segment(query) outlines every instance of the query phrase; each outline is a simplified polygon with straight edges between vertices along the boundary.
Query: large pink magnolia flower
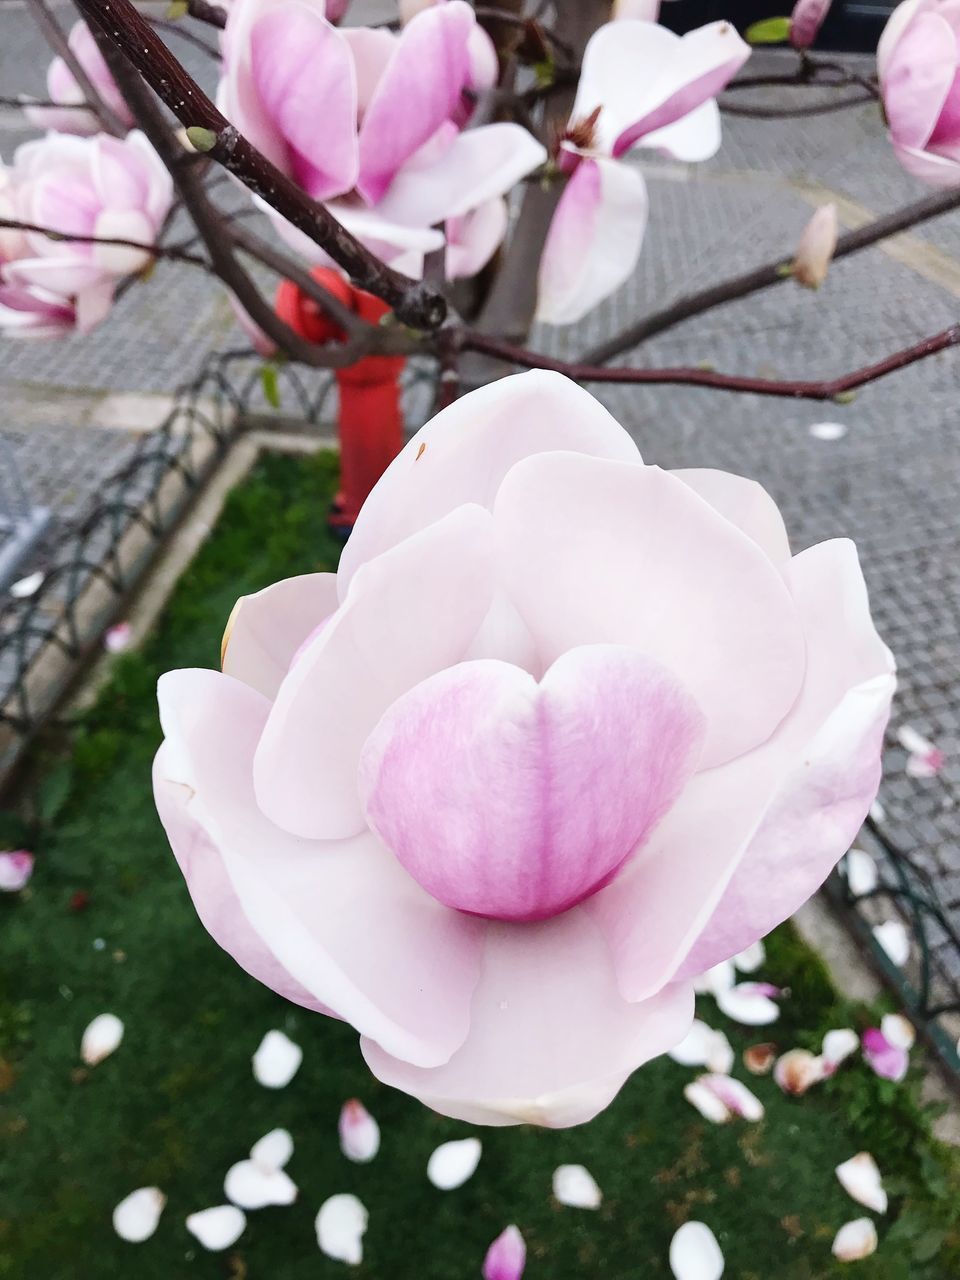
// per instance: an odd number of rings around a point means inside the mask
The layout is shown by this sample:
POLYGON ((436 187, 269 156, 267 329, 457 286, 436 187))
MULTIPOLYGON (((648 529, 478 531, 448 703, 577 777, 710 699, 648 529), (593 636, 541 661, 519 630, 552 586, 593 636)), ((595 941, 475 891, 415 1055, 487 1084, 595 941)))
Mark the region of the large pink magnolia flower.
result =
MULTIPOLYGON (((246 136, 314 199, 325 202, 338 219, 373 249, 414 276, 422 272, 423 255, 444 246, 443 223, 464 218, 501 197, 547 158, 543 147, 521 126, 501 122, 462 131, 467 114, 465 93, 477 84, 476 21, 470 6, 458 0, 429 7, 412 18, 399 35, 382 28, 335 28, 325 19, 323 0, 234 0, 223 41, 225 71, 218 97, 223 112, 246 136)), ((277 227, 303 256, 314 262, 327 261, 320 249, 280 218, 277 227)), ((493 212, 476 229, 478 237, 492 227, 493 212)), ((465 259, 475 263, 478 253, 472 243, 465 259)))
POLYGON ((368 497, 336 573, 290 578, 238 602, 224 637, 223 671, 179 670, 161 677, 159 695, 165 740, 154 763, 157 807, 204 925, 246 970, 293 1001, 352 1022, 373 1073, 443 1113, 477 1123, 575 1125, 602 1110, 637 1066, 682 1041, 692 1025, 694 976, 743 950, 790 914, 817 888, 853 839, 879 785, 881 740, 894 684, 892 656, 874 631, 854 545, 839 539, 792 556, 775 503, 754 482, 713 470, 667 473, 643 463, 632 440, 596 400, 559 374, 529 373, 500 380, 459 400, 418 431, 368 497))
MULTIPOLYGON (((80 109, 85 100, 85 95, 63 59, 57 55, 50 63, 47 74, 48 97, 60 107, 36 107, 25 104, 25 111, 30 121, 39 128, 80 135, 94 135, 100 130, 101 124, 92 112, 80 109)), ((127 127, 133 127, 134 119, 114 80, 88 27, 82 20, 73 26, 68 39, 69 47, 101 97, 127 127)))
POLYGON ((552 219, 540 265, 537 319, 552 324, 574 323, 628 279, 640 253, 647 220, 647 191, 641 172, 622 160, 633 147, 647 147, 682 161, 700 161, 714 155, 720 144, 720 116, 714 97, 745 62, 751 51, 728 22, 715 22, 680 37, 655 23, 626 19, 605 24, 591 38, 586 47, 576 99, 558 157, 560 168, 571 175, 552 219))
POLYGON ((88 331, 107 314, 120 277, 141 270, 151 259, 148 251, 124 245, 92 243, 94 239, 122 240, 151 246, 156 240, 173 200, 171 176, 143 135, 135 131, 122 141, 103 134, 87 138, 52 133, 18 148, 11 167, 0 170, 0 210, 2 216, 59 233, 91 238, 73 241, 52 238, 37 231, 0 230, 0 327, 20 336, 41 337, 55 336, 71 330, 88 331))
POLYGON ((883 104, 893 148, 901 165, 915 177, 932 186, 960 186, 960 7, 951 0, 906 0, 895 9, 882 34, 876 54, 883 104))

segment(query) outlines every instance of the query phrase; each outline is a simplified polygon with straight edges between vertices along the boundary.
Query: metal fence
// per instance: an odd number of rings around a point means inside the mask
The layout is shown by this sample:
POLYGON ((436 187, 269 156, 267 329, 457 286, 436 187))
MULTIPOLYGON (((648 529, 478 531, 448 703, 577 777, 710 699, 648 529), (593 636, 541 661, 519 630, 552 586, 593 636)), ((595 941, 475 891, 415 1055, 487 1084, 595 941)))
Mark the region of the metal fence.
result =
MULTIPOLYGON (((160 428, 143 436, 81 516, 58 526, 31 504, 8 459, 0 457, 0 777, 49 716, 90 656, 98 650, 105 629, 120 617, 143 574, 194 496, 199 492, 236 437, 251 424, 292 422, 306 430, 332 417, 332 378, 326 373, 281 365, 265 381, 262 362, 246 350, 212 356, 194 381, 180 391, 171 414, 160 428), (9 591, 13 570, 26 576, 26 594, 9 591)), ((949 902, 921 849, 894 842, 882 821, 870 819, 858 844, 873 855, 878 869, 877 883, 856 896, 841 871, 826 887, 830 899, 874 955, 878 966, 949 1068, 960 1074, 960 901, 949 902), (896 917, 906 926, 911 950, 905 964, 895 964, 875 937, 874 927, 896 917)), ((403 385, 405 419, 412 428, 424 421, 432 406, 434 366, 410 361, 403 385)))

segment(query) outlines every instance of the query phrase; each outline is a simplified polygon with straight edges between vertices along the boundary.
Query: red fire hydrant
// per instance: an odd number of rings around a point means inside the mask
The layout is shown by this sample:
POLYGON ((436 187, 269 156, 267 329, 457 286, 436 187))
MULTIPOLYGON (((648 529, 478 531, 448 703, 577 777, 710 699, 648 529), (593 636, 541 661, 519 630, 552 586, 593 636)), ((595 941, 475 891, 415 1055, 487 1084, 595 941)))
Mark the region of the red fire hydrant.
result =
MULTIPOLYGON (((399 379, 406 360, 401 356, 367 356, 349 367, 335 370, 339 396, 338 428, 341 454, 341 485, 328 519, 332 529, 342 536, 348 535, 369 492, 402 447, 403 418, 401 413, 399 379)), ((346 334, 297 285, 285 279, 278 288, 274 307, 279 317, 305 339, 318 343, 343 340, 346 334)), ((316 268, 310 273, 327 291, 366 321, 375 325, 390 308, 380 298, 356 288, 333 268, 316 268)))

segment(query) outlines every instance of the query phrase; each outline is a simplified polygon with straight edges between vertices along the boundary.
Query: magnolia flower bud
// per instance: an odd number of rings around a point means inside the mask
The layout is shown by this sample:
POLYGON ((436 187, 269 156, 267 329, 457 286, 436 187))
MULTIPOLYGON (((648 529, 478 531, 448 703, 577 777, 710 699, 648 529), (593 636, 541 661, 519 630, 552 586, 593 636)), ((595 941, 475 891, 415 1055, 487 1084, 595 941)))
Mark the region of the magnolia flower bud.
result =
POLYGON ((790 27, 790 42, 796 49, 806 49, 812 45, 830 10, 831 0, 797 0, 792 12, 790 27))
POLYGON ((829 203, 819 207, 812 216, 800 238, 793 267, 793 274, 798 283, 813 289, 819 288, 826 277, 829 265, 836 248, 838 231, 838 218, 835 204, 829 203))

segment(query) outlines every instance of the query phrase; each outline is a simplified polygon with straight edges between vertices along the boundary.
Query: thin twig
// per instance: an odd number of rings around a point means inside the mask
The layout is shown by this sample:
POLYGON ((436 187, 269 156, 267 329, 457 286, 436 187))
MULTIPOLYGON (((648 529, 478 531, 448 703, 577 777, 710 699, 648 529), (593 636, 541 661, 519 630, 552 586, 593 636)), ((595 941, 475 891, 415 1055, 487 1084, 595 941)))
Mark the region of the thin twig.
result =
MULTIPOLYGON (((791 278, 792 256, 779 258, 739 275, 683 297, 652 315, 643 318, 583 354, 582 359, 586 364, 602 364, 683 321, 729 302, 777 285, 791 278)), ((960 207, 960 191, 952 189, 927 196, 841 236, 838 240, 833 258, 842 258, 905 230, 960 207)))
POLYGON ((104 100, 79 61, 59 25, 44 0, 28 0, 36 23, 47 42, 57 55, 61 58, 82 92, 88 109, 95 115, 104 130, 116 137, 125 137, 128 131, 127 127, 110 105, 104 100))
POLYGON ((150 17, 149 21, 154 28, 168 33, 183 40, 212 58, 219 60, 221 56, 219 49, 206 41, 179 22, 150 17))
POLYGON ((485 5, 474 5, 476 16, 481 25, 486 21, 499 23, 525 31, 535 30, 536 34, 544 38, 568 59, 572 59, 574 55, 572 47, 568 42, 559 37, 553 28, 527 16, 512 13, 502 8, 485 5))
POLYGON ((142 251, 156 258, 161 258, 196 265, 211 271, 210 263, 204 258, 176 246, 165 246, 158 244, 149 244, 128 239, 75 234, 59 231, 53 228, 12 219, 0 218, 0 229, 16 230, 43 235, 53 241, 71 243, 107 245, 134 249, 142 251))
POLYGON ((546 369, 561 373, 579 382, 700 386, 724 391, 824 401, 833 399, 943 350, 960 345, 960 323, 895 353, 878 362, 844 375, 829 380, 776 380, 725 374, 703 369, 682 367, 664 368, 641 368, 600 366, 563 361, 470 331, 463 336, 463 350, 475 350, 525 368, 546 369))
POLYGON ((311 200, 297 185, 254 148, 220 112, 188 74, 129 0, 76 0, 81 11, 125 56, 184 125, 209 130, 214 142, 203 153, 225 167, 340 264, 360 287, 377 295, 389 304, 403 323, 427 331, 438 328, 447 314, 444 296, 388 267, 349 233, 323 205, 311 200))
POLYGON ((817 116, 874 102, 874 95, 862 92, 854 96, 821 103, 792 106, 749 106, 728 102, 721 97, 719 105, 722 112, 731 116, 759 119, 785 119, 817 116))
POLYGON ((0 108, 13 108, 22 110, 29 107, 52 108, 81 111, 90 113, 92 108, 86 103, 76 103, 70 104, 60 103, 50 99, 44 99, 29 97, 0 97, 0 108))

